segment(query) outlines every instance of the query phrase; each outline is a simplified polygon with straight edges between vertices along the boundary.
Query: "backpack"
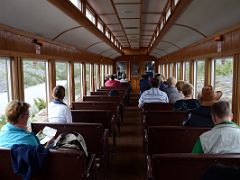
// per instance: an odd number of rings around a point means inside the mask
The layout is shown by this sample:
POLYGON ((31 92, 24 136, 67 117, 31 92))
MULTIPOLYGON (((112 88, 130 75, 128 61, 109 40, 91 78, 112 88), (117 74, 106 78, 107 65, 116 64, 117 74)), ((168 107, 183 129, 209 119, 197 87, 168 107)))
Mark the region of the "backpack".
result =
POLYGON ((81 134, 73 131, 74 132, 70 132, 64 133, 59 135, 55 141, 53 147, 55 149, 62 149, 60 148, 66 149, 70 149, 81 150, 79 151, 83 150, 86 156, 88 156, 87 147, 84 139, 81 134))

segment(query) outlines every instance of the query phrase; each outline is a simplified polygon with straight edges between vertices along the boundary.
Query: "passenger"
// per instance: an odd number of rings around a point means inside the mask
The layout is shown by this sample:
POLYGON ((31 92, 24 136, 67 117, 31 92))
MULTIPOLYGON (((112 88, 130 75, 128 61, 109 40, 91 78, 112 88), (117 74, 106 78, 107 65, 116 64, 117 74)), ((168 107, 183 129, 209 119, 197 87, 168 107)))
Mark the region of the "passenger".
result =
POLYGON ((169 99, 171 93, 178 93, 178 91, 176 87, 176 81, 175 77, 171 77, 169 78, 168 78, 166 82, 168 86, 168 87, 163 90, 165 93, 166 91, 166 93, 169 99))
POLYGON ((6 108, 7 124, 5 124, 2 128, 0 132, 0 147, 2 147, 11 148, 13 145, 18 144, 35 145, 39 145, 40 143, 37 137, 32 133, 28 131, 27 130, 27 123, 29 116, 29 109, 30 105, 27 103, 17 100, 12 100, 14 101, 9 102, 6 108))
POLYGON ((53 99, 52 102, 49 103, 48 110, 48 121, 52 123, 72 123, 72 118, 71 111, 68 105, 66 105, 63 101, 63 100, 65 96, 65 89, 63 86, 59 85, 53 89, 52 95, 53 99))
POLYGON ((159 80, 156 78, 152 78, 151 82, 152 88, 143 92, 139 100, 139 104, 138 106, 139 108, 143 107, 144 103, 158 102, 167 103, 169 102, 168 98, 166 93, 160 90, 159 89, 159 80))
POLYGON ((120 79, 120 83, 128 83, 129 82, 127 78, 126 80, 126 75, 124 73, 122 76, 122 79, 120 79))
POLYGON ((145 91, 150 89, 151 87, 150 81, 149 80, 148 75, 144 74, 142 75, 142 79, 141 79, 139 84, 140 88, 140 92, 141 94, 145 91))
POLYGON ((167 83, 166 83, 164 75, 160 74, 156 74, 155 77, 155 78, 159 79, 160 82, 159 89, 162 91, 168 87, 167 83))
POLYGON ((218 101, 222 95, 222 92, 218 91, 219 92, 214 92, 213 87, 210 85, 209 85, 202 88, 202 92, 200 96, 200 107, 193 110, 189 113, 188 119, 183 122, 184 126, 199 127, 208 127, 212 128, 214 125, 211 114, 211 107, 214 103, 218 101))
POLYGON ((212 118, 215 125, 211 130, 206 132, 201 135, 200 136, 194 147, 192 151, 192 153, 208 153, 213 154, 218 153, 222 154, 229 153, 240 153, 240 131, 239 126, 232 122, 232 112, 231 114, 229 103, 225 101, 221 101, 212 105, 211 112, 212 118))
POLYGON ((111 75, 111 79, 107 81, 106 80, 105 87, 108 87, 117 88, 121 86, 121 83, 120 82, 115 80, 115 76, 113 75, 111 75))
POLYGON ((184 99, 184 96, 182 92, 183 87, 184 83, 184 81, 183 80, 179 80, 176 84, 176 87, 178 91, 177 93, 171 93, 169 98, 169 102, 173 104, 178 100, 184 99))
POLYGON ((199 100, 195 99, 193 99, 193 86, 189 83, 184 83, 183 88, 182 86, 182 90, 184 97, 184 99, 176 101, 175 105, 174 103, 174 107, 173 111, 186 111, 195 109, 200 107, 200 103, 199 100))

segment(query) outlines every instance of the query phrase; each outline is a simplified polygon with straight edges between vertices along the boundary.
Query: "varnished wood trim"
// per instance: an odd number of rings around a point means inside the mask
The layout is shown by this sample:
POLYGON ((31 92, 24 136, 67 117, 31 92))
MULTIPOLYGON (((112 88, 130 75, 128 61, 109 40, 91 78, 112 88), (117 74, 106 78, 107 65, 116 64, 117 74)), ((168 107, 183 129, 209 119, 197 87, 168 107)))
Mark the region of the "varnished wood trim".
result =
POLYGON ((78 9, 73 6, 72 6, 71 2, 67 1, 49 0, 47 0, 51 3, 67 14, 69 16, 75 20, 84 27, 99 38, 111 47, 121 54, 122 54, 122 51, 115 46, 101 31, 97 29, 98 28, 83 15, 78 9))
POLYGON ((232 100, 232 105, 233 117, 233 121, 236 122, 239 126, 240 122, 240 116, 239 118, 240 110, 240 78, 240 56, 239 54, 235 54, 234 56, 233 69, 233 83, 232 100))
POLYGON ((204 82, 205 87, 207 85, 211 85, 212 84, 211 79, 211 68, 212 70, 211 65, 211 58, 207 58, 205 61, 205 72, 204 79, 205 77, 204 82))
MULTIPOLYGON (((149 52, 151 52, 154 47, 158 45, 158 44, 162 39, 164 35, 168 32, 171 27, 180 16, 183 12, 188 6, 192 1, 193 0, 183 0, 179 1, 177 5, 174 9, 174 10, 169 18, 163 27, 164 28, 160 31, 159 35, 152 46, 149 48, 149 52)), ((169 3, 167 3, 167 5, 164 10, 163 12, 166 12, 167 7, 169 3)), ((161 19, 160 17, 159 24, 161 23, 161 19)))
POLYGON ((70 62, 72 61, 68 62, 69 64, 69 81, 70 79, 69 84, 69 103, 71 106, 72 102, 76 101, 75 100, 75 85, 74 81, 75 83, 74 78, 74 62, 70 62))

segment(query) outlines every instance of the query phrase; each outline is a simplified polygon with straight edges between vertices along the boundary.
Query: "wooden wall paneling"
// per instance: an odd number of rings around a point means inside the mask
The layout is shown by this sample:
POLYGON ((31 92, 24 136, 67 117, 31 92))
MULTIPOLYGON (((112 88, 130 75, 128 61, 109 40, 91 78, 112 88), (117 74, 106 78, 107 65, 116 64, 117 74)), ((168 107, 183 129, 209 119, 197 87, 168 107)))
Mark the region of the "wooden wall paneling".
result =
POLYGON ((52 93, 53 89, 56 85, 56 65, 55 60, 48 60, 48 71, 49 83, 48 81, 49 86, 48 84, 49 90, 48 88, 49 94, 48 92, 49 96, 49 100, 53 99, 52 98, 52 93))
POLYGON ((233 85, 232 100, 232 104, 233 118, 234 122, 236 122, 239 126, 240 122, 240 116, 239 118, 240 112, 240 56, 239 54, 235 54, 234 56, 233 77, 233 85))
POLYGON ((69 65, 69 100, 70 106, 74 100, 75 102, 75 90, 74 75, 74 63, 73 61, 71 62, 70 60, 69 65))
POLYGON ((190 75, 189 80, 189 84, 190 82, 193 86, 194 84, 194 61, 190 61, 189 63, 191 64, 189 64, 190 68, 189 77, 190 75))
POLYGON ((211 85, 212 84, 211 79, 212 62, 211 61, 212 59, 211 58, 207 58, 205 61, 205 67, 204 82, 204 86, 209 85, 211 85))

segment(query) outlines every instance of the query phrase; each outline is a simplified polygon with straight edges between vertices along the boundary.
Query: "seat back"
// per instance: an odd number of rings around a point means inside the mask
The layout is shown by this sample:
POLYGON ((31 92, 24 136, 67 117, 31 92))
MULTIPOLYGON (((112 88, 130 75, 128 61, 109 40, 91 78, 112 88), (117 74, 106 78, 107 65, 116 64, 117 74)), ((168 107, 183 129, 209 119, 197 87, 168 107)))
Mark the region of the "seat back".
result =
POLYGON ((187 153, 189 154, 163 154, 153 155, 152 160, 151 167, 152 165, 152 175, 154 180, 163 180, 167 179, 172 180, 179 179, 190 180, 199 180, 202 175, 208 167, 215 164, 220 163, 225 165, 240 166, 240 155, 220 154, 219 155, 215 154, 216 155, 210 154, 193 154, 187 153))
MULTIPOLYGON (((30 179, 35 180, 52 179, 56 180, 73 179, 85 179, 86 167, 86 159, 82 152, 79 152, 50 150, 50 152, 46 160, 43 165, 42 169, 32 178, 30 179)), ((10 149, 6 149, 0 148, 0 170, 1 168, 0 179, 3 180, 18 180, 23 179, 16 175, 13 172, 11 160, 10 149)))
POLYGON ((199 136, 204 132, 209 130, 209 128, 200 128, 180 127, 165 126, 157 127, 158 126, 153 127, 149 126, 147 132, 147 154, 150 155, 154 154, 175 153, 190 153, 199 136))
POLYGON ((144 117, 144 127, 147 128, 149 126, 181 126, 184 119, 186 115, 186 113, 185 112, 181 112, 163 111, 162 112, 158 111, 148 111, 144 117))
POLYGON ((80 133, 83 137, 86 143, 88 152, 96 154, 102 154, 103 152, 103 146, 104 146, 103 142, 104 134, 103 125, 99 123, 66 123, 62 124, 52 123, 31 123, 32 132, 36 134, 46 126, 56 129, 57 129, 57 132, 56 137, 60 134, 67 132, 71 132, 74 131, 80 133))
POLYGON ((166 103, 144 103, 144 104, 143 108, 144 112, 151 111, 172 111, 172 110, 174 106, 174 104, 166 103))
POLYGON ((71 110, 72 117, 72 121, 74 122, 78 122, 95 123, 100 123, 102 124, 104 129, 112 130, 111 129, 111 122, 113 115, 111 111, 110 110, 106 111, 108 110, 71 110))

